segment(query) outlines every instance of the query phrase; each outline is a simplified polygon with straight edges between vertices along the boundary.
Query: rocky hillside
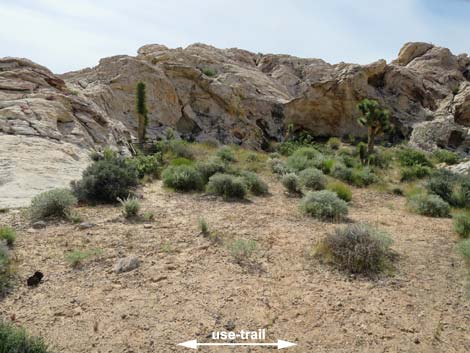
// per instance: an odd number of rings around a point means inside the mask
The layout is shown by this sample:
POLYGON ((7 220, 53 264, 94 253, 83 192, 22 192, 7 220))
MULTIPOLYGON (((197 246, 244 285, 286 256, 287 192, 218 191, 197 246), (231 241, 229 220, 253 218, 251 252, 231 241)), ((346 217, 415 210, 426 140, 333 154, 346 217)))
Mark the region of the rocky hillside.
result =
POLYGON ((146 81, 150 116, 148 136, 156 139, 168 127, 172 127, 183 136, 199 141, 210 140, 238 144, 257 149, 263 148, 273 141, 281 140, 286 126, 291 123, 298 129, 305 129, 317 136, 363 135, 364 131, 356 122, 356 103, 366 97, 378 99, 392 111, 398 137, 410 137, 412 143, 422 148, 449 147, 466 153, 470 145, 468 130, 470 123, 470 56, 463 54, 456 57, 447 49, 424 43, 408 43, 401 50, 396 60, 388 64, 383 59, 365 66, 342 63, 333 66, 319 59, 303 59, 285 55, 263 55, 237 49, 218 49, 204 44, 195 44, 185 48, 170 49, 161 45, 148 45, 138 49, 138 56, 118 56, 102 59, 98 66, 59 76, 27 59, 9 58, 0 59, 0 180, 0 206, 21 206, 34 194, 50 187, 64 185, 78 176, 87 163, 89 149, 110 145, 126 150, 129 142, 136 136, 136 117, 134 106, 134 94, 137 81, 146 81))

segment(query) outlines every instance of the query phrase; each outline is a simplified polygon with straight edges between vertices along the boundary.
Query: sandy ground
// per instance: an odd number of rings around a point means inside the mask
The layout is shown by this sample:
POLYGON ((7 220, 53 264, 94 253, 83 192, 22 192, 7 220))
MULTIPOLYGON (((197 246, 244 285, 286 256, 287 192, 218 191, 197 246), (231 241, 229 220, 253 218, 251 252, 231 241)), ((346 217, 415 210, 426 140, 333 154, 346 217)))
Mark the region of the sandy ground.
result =
MULTIPOLYGON (((382 194, 372 190, 355 189, 350 211, 351 220, 371 223, 387 231, 394 239, 393 249, 399 254, 394 275, 373 280, 347 275, 311 259, 308 254, 315 242, 337 226, 302 216, 298 209, 298 199, 285 196, 280 185, 274 179, 270 181, 271 197, 252 197, 250 202, 230 203, 202 194, 175 194, 162 189, 159 181, 144 187, 143 209, 155 213, 155 222, 134 224, 122 221, 119 207, 79 208, 85 220, 97 224, 93 229, 80 230, 73 224, 56 224, 40 230, 31 230, 21 219, 20 213, 10 212, 0 216, 0 223, 16 226, 19 235, 15 251, 18 261, 18 274, 22 281, 10 295, 0 303, 0 316, 14 319, 33 333, 42 336, 57 352, 68 353, 95 352, 131 353, 150 352, 190 352, 175 344, 196 338, 203 342, 211 342, 210 335, 213 330, 267 329, 268 341, 280 339, 296 342, 298 346, 285 350, 293 353, 322 352, 470 352, 470 302, 466 290, 466 272, 454 249, 458 237, 452 232, 451 219, 434 219, 411 214, 406 211, 404 198, 382 194), (237 238, 254 239, 259 243, 254 266, 237 265, 224 244, 215 244, 199 234, 197 219, 201 216, 206 219, 212 230, 222 234, 226 242, 237 238), (102 248, 102 254, 84 263, 81 268, 72 269, 64 259, 65 253, 73 249, 86 249, 102 248), (123 274, 114 274, 113 267, 119 257, 135 254, 143 261, 139 269, 123 274), (27 289, 23 281, 36 270, 44 272, 45 280, 37 289, 27 289)), ((203 352, 264 352, 272 348, 227 348, 203 347, 203 352)))

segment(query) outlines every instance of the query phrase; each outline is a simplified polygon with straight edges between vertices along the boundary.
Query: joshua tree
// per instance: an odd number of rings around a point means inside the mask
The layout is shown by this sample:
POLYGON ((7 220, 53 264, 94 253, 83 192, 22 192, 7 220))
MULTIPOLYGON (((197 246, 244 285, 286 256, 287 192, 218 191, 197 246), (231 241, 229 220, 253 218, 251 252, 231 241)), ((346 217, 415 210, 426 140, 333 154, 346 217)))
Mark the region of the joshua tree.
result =
POLYGON ((146 129, 148 122, 147 112, 148 113, 146 102, 146 85, 142 82, 138 82, 136 89, 136 109, 138 116, 138 140, 142 148, 145 141, 146 129))
POLYGON ((368 138, 367 153, 369 156, 374 152, 375 137, 383 133, 388 131, 390 128, 390 114, 388 110, 382 108, 378 102, 374 100, 364 99, 357 106, 357 108, 361 113, 363 115, 358 118, 358 123, 363 126, 367 126, 368 130, 368 138))

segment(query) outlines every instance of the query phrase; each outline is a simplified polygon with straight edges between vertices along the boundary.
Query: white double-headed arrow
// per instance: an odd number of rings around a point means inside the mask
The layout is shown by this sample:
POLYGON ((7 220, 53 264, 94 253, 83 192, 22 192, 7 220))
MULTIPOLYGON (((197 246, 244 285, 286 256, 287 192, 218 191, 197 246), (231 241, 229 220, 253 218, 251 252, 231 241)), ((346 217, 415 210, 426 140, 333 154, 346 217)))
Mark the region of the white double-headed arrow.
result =
POLYGON ((195 340, 190 340, 177 345, 193 349, 197 349, 201 346, 270 346, 277 347, 277 349, 289 348, 297 344, 282 340, 279 340, 275 343, 200 343, 195 340))

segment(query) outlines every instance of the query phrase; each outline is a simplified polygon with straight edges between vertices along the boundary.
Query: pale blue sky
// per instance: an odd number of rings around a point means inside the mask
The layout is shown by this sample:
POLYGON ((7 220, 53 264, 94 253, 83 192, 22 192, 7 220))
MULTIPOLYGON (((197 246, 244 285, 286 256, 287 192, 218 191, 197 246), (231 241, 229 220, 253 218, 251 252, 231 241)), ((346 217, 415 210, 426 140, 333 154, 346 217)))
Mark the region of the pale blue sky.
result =
POLYGON ((262 53, 285 53, 303 57, 318 57, 332 63, 343 62, 367 63, 383 58, 389 61, 395 58, 402 45, 408 41, 425 41, 450 48, 455 54, 470 53, 470 0, 398 0, 388 1, 366 0, 203 0, 74 0, 0 0, 0 56, 13 56, 26 57, 45 66, 58 73, 96 65, 101 57, 122 54, 135 55, 137 49, 144 44, 157 43, 173 47, 186 46, 195 42, 202 42, 223 48, 236 47, 262 53))

